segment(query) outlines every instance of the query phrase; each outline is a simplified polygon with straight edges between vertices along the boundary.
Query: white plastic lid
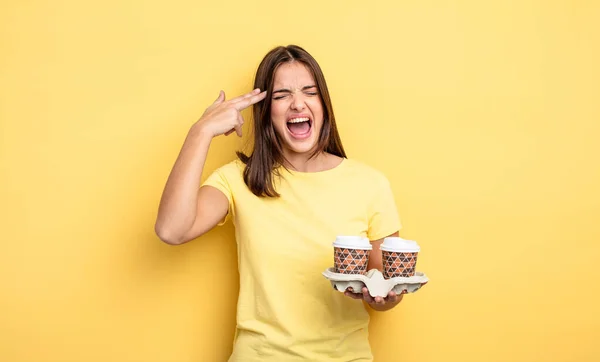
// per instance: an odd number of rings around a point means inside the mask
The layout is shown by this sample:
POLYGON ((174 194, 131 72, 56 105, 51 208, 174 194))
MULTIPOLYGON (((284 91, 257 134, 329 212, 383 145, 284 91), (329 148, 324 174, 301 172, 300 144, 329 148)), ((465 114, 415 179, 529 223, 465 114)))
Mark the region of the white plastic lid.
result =
POLYGON ((380 248, 381 250, 395 252, 419 252, 420 248, 416 241, 409 240, 403 239, 399 237, 388 237, 384 239, 384 240, 380 248))
POLYGON ((366 250, 372 250, 372 246, 369 239, 365 237, 357 236, 337 236, 333 244, 334 247, 355 249, 366 250))

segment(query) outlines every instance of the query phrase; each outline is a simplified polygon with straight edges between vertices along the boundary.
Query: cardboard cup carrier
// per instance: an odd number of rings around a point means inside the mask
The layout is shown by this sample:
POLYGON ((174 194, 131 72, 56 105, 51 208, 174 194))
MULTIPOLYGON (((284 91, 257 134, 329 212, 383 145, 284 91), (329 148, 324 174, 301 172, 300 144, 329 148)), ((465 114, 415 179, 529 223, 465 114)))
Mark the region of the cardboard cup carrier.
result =
POLYGON ((367 270, 370 257, 371 259, 372 246, 368 238, 357 236, 338 236, 333 243, 334 253, 334 265, 322 273, 331 283, 334 289, 343 292, 350 287, 356 292, 361 291, 363 286, 367 287, 372 297, 378 296, 385 297, 393 290, 396 294, 409 293, 414 293, 429 281, 425 273, 416 271, 417 258, 421 248, 415 241, 403 239, 399 237, 386 237, 380 247, 383 266, 383 273, 376 269, 367 270))

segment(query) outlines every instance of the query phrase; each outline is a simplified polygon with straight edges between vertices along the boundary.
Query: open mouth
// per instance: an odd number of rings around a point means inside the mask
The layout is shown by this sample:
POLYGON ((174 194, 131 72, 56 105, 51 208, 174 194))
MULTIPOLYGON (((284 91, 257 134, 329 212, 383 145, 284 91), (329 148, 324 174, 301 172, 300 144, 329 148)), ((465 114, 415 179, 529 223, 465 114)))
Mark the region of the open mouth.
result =
POLYGON ((305 137, 309 135, 312 127, 312 120, 307 117, 299 117, 297 118, 293 118, 287 121, 287 127, 289 131, 293 136, 297 138, 301 138, 305 137))

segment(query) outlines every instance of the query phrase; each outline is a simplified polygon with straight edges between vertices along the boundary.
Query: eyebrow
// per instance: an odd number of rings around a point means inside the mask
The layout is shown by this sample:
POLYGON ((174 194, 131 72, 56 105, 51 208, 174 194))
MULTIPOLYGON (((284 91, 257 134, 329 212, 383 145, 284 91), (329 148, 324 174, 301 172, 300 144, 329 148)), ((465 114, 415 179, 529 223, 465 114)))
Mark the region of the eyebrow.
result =
MULTIPOLYGON (((275 91, 273 91, 273 94, 278 93, 290 93, 292 92, 288 89, 279 89, 275 91)), ((316 88, 316 85, 307 85, 302 88, 303 91, 312 88, 316 88)))

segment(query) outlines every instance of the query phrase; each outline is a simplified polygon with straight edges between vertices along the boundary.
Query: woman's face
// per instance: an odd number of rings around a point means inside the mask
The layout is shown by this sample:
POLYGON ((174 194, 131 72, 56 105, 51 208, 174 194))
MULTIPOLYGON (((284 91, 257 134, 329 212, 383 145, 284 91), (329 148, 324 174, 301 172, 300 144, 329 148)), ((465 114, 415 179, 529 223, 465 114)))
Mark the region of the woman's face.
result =
POLYGON ((275 73, 271 105, 271 120, 278 136, 283 146, 285 155, 310 153, 316 147, 323 123, 323 108, 316 83, 307 67, 302 63, 295 61, 279 65, 275 73))

